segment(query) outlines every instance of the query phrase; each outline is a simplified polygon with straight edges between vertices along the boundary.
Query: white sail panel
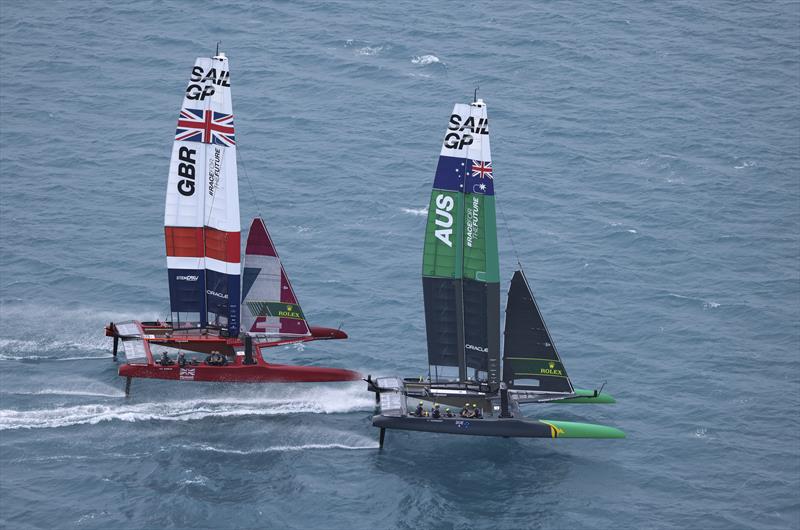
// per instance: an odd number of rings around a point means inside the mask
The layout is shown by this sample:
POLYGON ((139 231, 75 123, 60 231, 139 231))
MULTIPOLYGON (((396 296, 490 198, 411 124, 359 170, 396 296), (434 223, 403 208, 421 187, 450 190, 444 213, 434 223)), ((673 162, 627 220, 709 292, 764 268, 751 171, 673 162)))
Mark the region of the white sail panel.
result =
POLYGON ((179 117, 171 160, 165 214, 165 226, 201 227, 205 225, 225 231, 240 232, 235 142, 228 61, 223 55, 212 58, 198 58, 195 63, 185 93, 179 117))
POLYGON ((456 104, 450 117, 440 156, 445 156, 457 158, 464 158, 486 162, 491 162, 491 157, 488 120, 486 106, 482 100, 479 99, 471 104, 456 104))

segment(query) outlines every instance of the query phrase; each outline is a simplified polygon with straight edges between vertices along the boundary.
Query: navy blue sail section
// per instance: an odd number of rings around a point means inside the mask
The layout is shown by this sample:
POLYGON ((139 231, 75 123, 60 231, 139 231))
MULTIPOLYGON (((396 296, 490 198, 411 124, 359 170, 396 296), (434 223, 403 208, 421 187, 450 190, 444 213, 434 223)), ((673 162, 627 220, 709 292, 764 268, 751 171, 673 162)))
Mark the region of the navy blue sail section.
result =
POLYGON ((206 299, 209 324, 226 328, 231 335, 236 336, 239 332, 240 298, 240 276, 222 273, 206 268, 206 299))
POLYGON ((483 195, 494 195, 492 168, 492 161, 487 162, 465 158, 458 158, 441 155, 438 161, 433 188, 438 189, 471 193, 479 193, 483 195))
POLYGON ((246 267, 243 269, 242 280, 242 294, 241 299, 244 300, 246 299, 259 274, 261 269, 257 268, 250 267, 246 267))
POLYGON ((205 286, 205 270, 199 269, 168 269, 168 275, 170 298, 170 310, 178 319, 181 323, 202 325, 206 325, 206 316, 205 297, 203 293, 205 286))

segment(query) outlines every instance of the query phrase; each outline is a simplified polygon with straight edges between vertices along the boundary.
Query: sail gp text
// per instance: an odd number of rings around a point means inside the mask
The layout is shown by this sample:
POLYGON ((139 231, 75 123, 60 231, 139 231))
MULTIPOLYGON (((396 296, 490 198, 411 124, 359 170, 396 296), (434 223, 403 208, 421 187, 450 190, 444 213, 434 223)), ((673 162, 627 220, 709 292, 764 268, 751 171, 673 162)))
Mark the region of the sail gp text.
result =
POLYGON ((448 132, 444 139, 444 147, 450 149, 456 149, 460 150, 474 142, 474 135, 488 135, 488 118, 477 118, 470 116, 465 120, 459 114, 452 114, 449 121, 448 132))
POLYGON ((206 97, 214 95, 216 91, 216 86, 229 87, 230 75, 229 71, 221 69, 218 73, 216 68, 210 68, 207 72, 200 66, 194 66, 192 72, 190 79, 190 83, 187 87, 186 92, 186 99, 203 101, 206 97))

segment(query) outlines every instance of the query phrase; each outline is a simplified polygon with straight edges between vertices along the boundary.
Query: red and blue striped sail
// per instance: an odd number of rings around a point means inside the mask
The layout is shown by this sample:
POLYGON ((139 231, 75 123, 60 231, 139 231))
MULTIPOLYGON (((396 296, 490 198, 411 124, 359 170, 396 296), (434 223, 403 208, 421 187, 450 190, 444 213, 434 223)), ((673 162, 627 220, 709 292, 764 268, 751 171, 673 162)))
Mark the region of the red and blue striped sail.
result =
POLYGON ((238 335, 240 326, 240 232, 239 205, 234 124, 231 100, 228 60, 222 53, 212 58, 198 58, 193 66, 180 111, 172 153, 165 207, 165 235, 172 319, 174 327, 200 327, 215 326, 225 330, 231 335, 238 335))
POLYGON ((257 217, 252 221, 246 244, 242 288, 242 314, 243 330, 253 336, 279 340, 295 337, 307 336, 311 334, 303 312, 265 225, 262 219, 257 217))

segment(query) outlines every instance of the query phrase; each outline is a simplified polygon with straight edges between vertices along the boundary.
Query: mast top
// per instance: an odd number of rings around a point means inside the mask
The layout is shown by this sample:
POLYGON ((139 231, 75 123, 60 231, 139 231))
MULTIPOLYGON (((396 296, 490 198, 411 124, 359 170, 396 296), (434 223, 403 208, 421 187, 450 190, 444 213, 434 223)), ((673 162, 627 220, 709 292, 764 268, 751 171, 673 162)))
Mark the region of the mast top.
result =
POLYGON ((220 52, 219 50, 219 46, 221 42, 222 41, 217 41, 216 46, 216 50, 215 54, 213 58, 215 59, 222 60, 226 58, 226 56, 224 52, 220 52))
POLYGON ((474 90, 473 102, 470 105, 478 108, 485 107, 485 102, 481 99, 477 97, 477 93, 480 87, 476 86, 474 90))

